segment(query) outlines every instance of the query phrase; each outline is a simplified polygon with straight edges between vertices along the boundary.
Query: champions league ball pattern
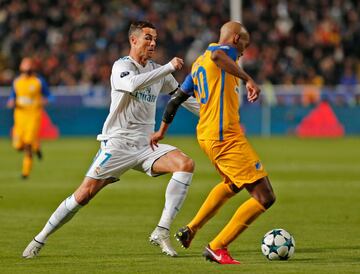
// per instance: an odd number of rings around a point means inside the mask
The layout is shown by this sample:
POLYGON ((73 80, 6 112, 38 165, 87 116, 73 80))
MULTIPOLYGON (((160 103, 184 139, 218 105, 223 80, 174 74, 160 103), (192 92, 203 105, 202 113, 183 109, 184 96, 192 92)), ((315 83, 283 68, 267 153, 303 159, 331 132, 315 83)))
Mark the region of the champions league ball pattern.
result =
POLYGON ((295 241, 293 236, 284 229, 273 229, 265 234, 262 240, 261 249, 263 254, 270 260, 286 260, 292 257, 294 253, 295 249, 295 241))

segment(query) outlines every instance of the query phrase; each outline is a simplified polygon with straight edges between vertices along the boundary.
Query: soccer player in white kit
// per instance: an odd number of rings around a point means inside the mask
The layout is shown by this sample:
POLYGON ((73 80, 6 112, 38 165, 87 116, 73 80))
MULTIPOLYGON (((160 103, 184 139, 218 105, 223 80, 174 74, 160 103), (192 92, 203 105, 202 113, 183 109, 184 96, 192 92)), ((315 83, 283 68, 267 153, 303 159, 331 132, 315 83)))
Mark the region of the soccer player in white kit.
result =
MULTIPOLYGON (((131 24, 129 31, 130 55, 117 60, 113 65, 111 77, 111 100, 110 111, 104 124, 102 132, 97 138, 102 144, 82 183, 72 195, 63 201, 51 216, 41 232, 37 234, 25 249, 22 255, 25 258, 32 258, 38 255, 49 235, 71 219, 81 207, 88 203, 103 187, 118 180, 123 173, 130 169, 134 169, 152 176, 156 176, 167 173, 173 173, 166 190, 165 197, 165 204, 160 221, 150 237, 150 242, 159 246, 164 254, 171 256, 178 256, 172 246, 169 237, 170 226, 176 214, 179 210, 187 194, 192 178, 195 162, 175 147, 161 143, 156 147, 150 147, 150 135, 154 132, 156 104, 159 93, 173 93, 179 86, 171 73, 181 68, 184 60, 175 57, 165 65, 161 66, 150 60, 155 50, 157 35, 155 27, 149 22, 138 21, 131 24)), ((188 102, 187 108, 197 114, 200 109, 194 98, 188 102)))

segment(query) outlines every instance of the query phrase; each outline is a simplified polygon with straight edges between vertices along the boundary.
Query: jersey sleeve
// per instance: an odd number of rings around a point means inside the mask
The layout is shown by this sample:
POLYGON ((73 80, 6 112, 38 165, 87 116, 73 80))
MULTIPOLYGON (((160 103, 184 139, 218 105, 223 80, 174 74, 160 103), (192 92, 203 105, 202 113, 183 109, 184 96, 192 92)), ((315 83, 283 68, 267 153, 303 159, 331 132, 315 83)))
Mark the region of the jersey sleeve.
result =
POLYGON ((233 60, 236 61, 237 57, 237 50, 233 47, 226 45, 218 45, 214 46, 209 46, 208 49, 210 51, 222 50, 223 51, 233 60))
POLYGON ((182 91, 190 96, 194 96, 194 85, 193 80, 191 74, 188 74, 185 79, 181 86, 181 89, 182 91))
POLYGON ((44 78, 40 76, 38 76, 39 79, 41 83, 41 93, 44 98, 46 98, 48 102, 53 102, 55 101, 55 97, 51 94, 48 84, 44 78))
POLYGON ((47 83, 44 78, 39 76, 40 77, 38 77, 41 83, 41 91, 42 95, 46 98, 49 98, 51 95, 49 87, 47 83))
POLYGON ((167 94, 172 93, 178 89, 179 85, 179 84, 173 76, 174 75, 170 74, 165 77, 164 83, 160 91, 160 93, 165 93, 167 94))
POLYGON ((17 97, 16 96, 14 85, 14 82, 13 82, 10 90, 10 94, 8 100, 13 100, 17 97))
POLYGON ((161 66, 149 72, 141 73, 137 70, 136 66, 129 61, 123 60, 119 60, 114 63, 112 70, 111 83, 114 89, 118 91, 122 91, 133 92, 151 85, 160 79, 164 77, 169 74, 175 70, 171 63, 161 66))

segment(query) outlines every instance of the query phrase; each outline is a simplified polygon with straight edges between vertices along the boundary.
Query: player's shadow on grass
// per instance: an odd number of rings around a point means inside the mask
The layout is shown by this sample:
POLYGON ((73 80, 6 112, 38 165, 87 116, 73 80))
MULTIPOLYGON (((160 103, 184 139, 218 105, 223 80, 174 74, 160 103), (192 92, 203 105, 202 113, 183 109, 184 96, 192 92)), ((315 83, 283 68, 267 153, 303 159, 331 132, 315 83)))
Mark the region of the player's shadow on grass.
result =
POLYGON ((342 261, 343 262, 359 262, 360 260, 360 256, 354 256, 354 254, 351 255, 347 252, 350 250, 360 250, 360 246, 330 246, 332 247, 310 248, 299 248, 295 250, 295 256, 291 260, 302 262, 306 261, 309 262, 320 262, 326 260, 328 260, 328 258, 332 258, 334 256, 330 256, 325 258, 320 258, 317 256, 311 256, 312 253, 323 253, 327 252, 336 253, 336 259, 338 259, 342 261), (304 257, 305 255, 305 258, 298 258, 299 256, 304 257))
POLYGON ((295 248, 296 253, 297 252, 301 252, 308 253, 306 252, 319 253, 325 253, 323 252, 327 250, 329 251, 338 250, 342 250, 346 251, 351 250, 360 250, 360 246, 354 246, 350 245, 348 246, 325 246, 317 248, 310 247, 300 248, 295 248))
MULTIPOLYGON (((157 256, 160 258, 180 259, 183 258, 194 258, 198 257, 201 258, 202 256, 202 252, 186 252, 188 251, 178 253, 178 256, 176 257, 167 256, 159 252, 155 252, 149 251, 144 252, 130 251, 132 252, 127 252, 126 256, 123 252, 105 253, 101 253, 101 257, 114 258, 120 257, 127 258, 132 258, 135 256, 140 256, 144 258, 157 256)), ((99 256, 94 256, 92 253, 91 256, 97 257, 99 256)), ((62 257, 66 257, 68 256, 64 256, 62 257)), ((56 256, 60 256, 60 253, 59 255, 56 256)))
POLYGON ((179 254, 178 258, 185 258, 183 259, 190 258, 203 258, 202 253, 203 252, 185 252, 187 253, 183 253, 179 254))
POLYGON ((178 255, 177 257, 173 257, 167 256, 163 254, 159 253, 150 253, 142 254, 140 255, 152 257, 154 256, 157 256, 163 258, 179 259, 179 260, 183 259, 196 258, 203 258, 201 250, 200 252, 185 252, 187 251, 178 253, 178 255))

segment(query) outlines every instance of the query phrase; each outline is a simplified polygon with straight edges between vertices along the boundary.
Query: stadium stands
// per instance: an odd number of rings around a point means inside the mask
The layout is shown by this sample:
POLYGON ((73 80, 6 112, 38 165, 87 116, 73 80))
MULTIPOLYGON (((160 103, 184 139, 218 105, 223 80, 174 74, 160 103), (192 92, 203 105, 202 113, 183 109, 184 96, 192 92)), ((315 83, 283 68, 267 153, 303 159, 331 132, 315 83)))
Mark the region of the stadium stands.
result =
MULTIPOLYGON (((127 51, 127 28, 130 21, 136 19, 150 20, 157 26, 159 34, 158 52, 157 56, 158 62, 165 62, 175 55, 185 57, 189 66, 193 56, 201 52, 208 42, 217 40, 217 28, 229 18, 229 0, 199 0, 189 1, 141 0, 101 1, 87 0, 79 1, 43 0, 39 1, 5 0, 0 2, 0 85, 9 85, 15 73, 22 55, 36 56, 39 68, 51 85, 101 84, 107 86, 112 62, 127 51)), ((243 59, 244 66, 260 82, 270 81, 271 84, 297 84, 334 85, 341 83, 350 86, 359 83, 360 57, 360 2, 355 0, 291 1, 257 1, 243 0, 243 21, 252 35, 252 44, 243 59)), ((181 81, 186 70, 176 75, 181 81)))

